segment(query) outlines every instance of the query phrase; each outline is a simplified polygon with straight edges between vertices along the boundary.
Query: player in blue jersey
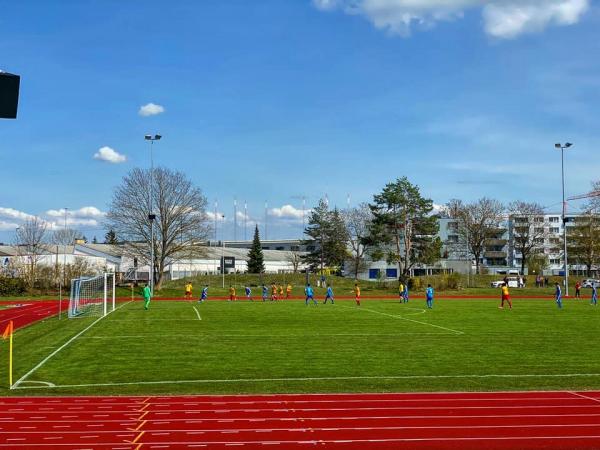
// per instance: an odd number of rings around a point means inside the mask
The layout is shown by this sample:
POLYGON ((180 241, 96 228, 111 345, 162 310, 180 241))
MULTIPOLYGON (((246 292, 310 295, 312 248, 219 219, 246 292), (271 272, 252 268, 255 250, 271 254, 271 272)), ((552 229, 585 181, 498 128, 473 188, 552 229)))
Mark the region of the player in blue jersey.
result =
POLYGON ((559 283, 557 282, 555 285, 555 300, 557 304, 559 309, 562 309, 562 291, 559 283))
POLYGON ((325 299, 323 303, 326 304, 328 299, 331 300, 331 303, 334 304, 334 296, 333 291, 330 285, 328 283, 327 288, 325 299))
POLYGON ((409 299, 409 295, 408 284, 409 283, 404 284, 404 290, 402 298, 403 299, 403 303, 408 303, 409 299))
POLYGON ((207 298, 208 292, 208 285, 205 285, 201 292, 201 296, 199 300, 200 303, 204 302, 207 298))
POLYGON ((597 306, 597 288, 596 283, 592 283, 592 292, 591 301, 591 305, 596 306, 597 306))
POLYGON ((262 286, 262 301, 265 302, 267 300, 268 296, 268 289, 266 285, 264 283, 262 286))
POLYGON ((314 292, 309 282, 306 287, 305 290, 305 292, 306 298, 305 303, 307 307, 309 303, 309 300, 312 300, 316 306, 318 303, 314 298, 314 292))
POLYGON ((245 293, 248 300, 253 301, 252 297, 252 293, 250 288, 249 286, 245 286, 245 293))
POLYGON ((430 284, 429 284, 426 290, 426 303, 428 308, 431 309, 433 308, 434 292, 434 290, 430 284))

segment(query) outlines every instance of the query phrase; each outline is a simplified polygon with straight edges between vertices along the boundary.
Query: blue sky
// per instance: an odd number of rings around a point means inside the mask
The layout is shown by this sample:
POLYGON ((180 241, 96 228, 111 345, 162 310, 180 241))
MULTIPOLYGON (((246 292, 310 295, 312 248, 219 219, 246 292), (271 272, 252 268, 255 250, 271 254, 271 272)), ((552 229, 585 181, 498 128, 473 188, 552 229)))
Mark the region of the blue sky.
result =
MULTIPOLYGON (((590 0, 373 0, 149 1, 74 1, 53 2, 26 0, 20 2, 0 1, 0 69, 22 75, 19 119, 0 121, 0 241, 10 242, 15 228, 26 215, 40 215, 51 223, 59 221, 60 209, 66 206, 73 212, 68 221, 89 237, 105 235, 101 223, 114 187, 132 167, 149 166, 149 150, 142 136, 159 131, 164 137, 155 147, 155 163, 183 171, 203 190, 211 205, 218 199, 219 209, 231 219, 235 197, 241 211, 246 200, 251 223, 263 222, 265 200, 269 207, 268 238, 299 237, 302 194, 310 207, 326 194, 333 206, 367 201, 388 182, 405 175, 439 205, 454 197, 470 201, 485 195, 507 202, 513 200, 537 201, 555 211, 560 209, 560 156, 552 144, 567 141, 576 143, 567 156, 567 194, 586 193, 592 180, 599 179, 600 47, 600 7, 590 0), (127 158, 122 163, 93 158, 105 146, 127 158), (140 115, 140 108, 152 102, 165 110, 153 115, 140 115)), ((229 218, 218 236, 234 237, 229 218)), ((105 159, 116 155, 104 148, 105 159)))

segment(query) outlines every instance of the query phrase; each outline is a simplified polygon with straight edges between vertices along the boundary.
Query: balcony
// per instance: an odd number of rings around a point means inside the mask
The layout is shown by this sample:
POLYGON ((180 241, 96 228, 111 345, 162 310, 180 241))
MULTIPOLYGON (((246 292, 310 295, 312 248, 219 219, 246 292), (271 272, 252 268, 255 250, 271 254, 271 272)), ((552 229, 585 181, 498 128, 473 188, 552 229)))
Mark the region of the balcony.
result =
POLYGON ((488 251, 484 252, 484 257, 487 259, 498 259, 507 258, 507 252, 503 251, 488 251))
POLYGON ((508 240, 503 239, 499 239, 493 238, 495 239, 489 239, 485 241, 486 246, 488 246, 493 247, 491 246, 498 247, 504 247, 508 242, 508 240))

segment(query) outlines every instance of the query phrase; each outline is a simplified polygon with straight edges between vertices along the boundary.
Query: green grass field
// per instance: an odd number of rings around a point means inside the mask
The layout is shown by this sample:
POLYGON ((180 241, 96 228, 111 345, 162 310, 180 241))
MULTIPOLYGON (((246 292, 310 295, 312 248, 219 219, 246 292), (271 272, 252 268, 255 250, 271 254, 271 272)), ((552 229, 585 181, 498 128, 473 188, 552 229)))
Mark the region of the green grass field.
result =
MULTIPOLYGON (((433 310, 425 310, 424 300, 401 304, 392 301, 364 300, 360 309, 351 301, 339 301, 334 305, 305 306, 303 301, 267 302, 208 302, 154 301, 149 311, 144 311, 140 301, 121 304, 115 312, 100 320, 29 375, 18 389, 8 390, 5 380, 0 395, 21 395, 203 393, 425 391, 600 388, 600 350, 597 339, 600 334, 600 308, 591 307, 587 301, 566 300, 564 310, 558 310, 552 300, 516 300, 514 310, 499 310, 495 300, 438 300, 433 310), (52 383, 55 388, 33 382, 52 383)), ((52 318, 17 331, 14 337, 14 380, 18 380, 54 351, 94 322, 95 318, 65 319, 52 318)), ((7 342, 0 344, 0 374, 7 381, 7 342)))

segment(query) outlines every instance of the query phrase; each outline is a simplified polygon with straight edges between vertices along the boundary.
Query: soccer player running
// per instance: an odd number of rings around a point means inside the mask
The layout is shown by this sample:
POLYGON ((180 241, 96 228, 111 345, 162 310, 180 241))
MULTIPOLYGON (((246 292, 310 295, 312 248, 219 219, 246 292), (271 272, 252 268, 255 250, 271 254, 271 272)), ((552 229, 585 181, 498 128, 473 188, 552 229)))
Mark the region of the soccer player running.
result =
POLYGON ((427 308, 432 309, 433 307, 434 294, 434 290, 430 284, 428 284, 428 286, 426 290, 426 300, 427 308))
POLYGON ((144 289, 143 287, 142 293, 144 300, 144 310, 148 310, 152 295, 150 288, 148 284, 145 284, 144 289))
POLYGON ((328 299, 331 300, 331 303, 334 304, 334 298, 333 291, 330 285, 328 283, 327 288, 326 295, 323 304, 326 304, 328 299))
POLYGON ((402 303, 404 303, 404 285, 402 281, 400 281, 398 290, 400 299, 401 304, 402 303))
POLYGON ((230 285, 229 292, 229 301, 235 301, 237 300, 236 291, 234 286, 230 285))
POLYGON ((597 306, 597 288, 596 283, 592 283, 592 291, 591 302, 590 304, 594 306, 597 306))
POLYGON ((268 296, 268 289, 264 283, 262 286, 262 301, 265 302, 267 300, 268 296))
POLYGON ((277 286, 274 282, 271 286, 271 301, 277 301, 277 293, 278 291, 277 286))
POLYGON ((306 298, 305 303, 307 307, 309 304, 309 300, 312 300, 316 306, 318 303, 314 298, 314 294, 313 287, 312 289, 310 282, 305 288, 305 292, 306 298))
POLYGON ((359 306, 360 306, 360 288, 358 285, 358 283, 355 283, 354 290, 356 305, 359 306))
POLYGON ((191 283, 191 282, 188 281, 185 286, 185 298, 187 299, 191 299, 192 297, 192 291, 193 287, 191 283))
POLYGON ((279 299, 284 299, 284 289, 283 285, 280 285, 279 288, 279 299))
POLYGON ((289 299, 291 298, 292 288, 291 284, 288 283, 286 290, 286 298, 289 299))
POLYGON ((555 283, 555 300, 559 309, 562 309, 562 292, 559 282, 555 283))
POLYGON ((508 286, 505 282, 502 286, 501 291, 501 306, 499 306, 499 309, 503 309, 505 301, 509 304, 509 309, 512 309, 512 304, 510 298, 508 286))
POLYGON ((251 288, 249 286, 245 286, 245 292, 246 296, 249 301, 253 301, 252 296, 251 288))
POLYGON ((207 300, 208 289, 208 285, 205 285, 201 292, 201 296, 198 302, 201 303, 205 302, 206 298, 207 300))

